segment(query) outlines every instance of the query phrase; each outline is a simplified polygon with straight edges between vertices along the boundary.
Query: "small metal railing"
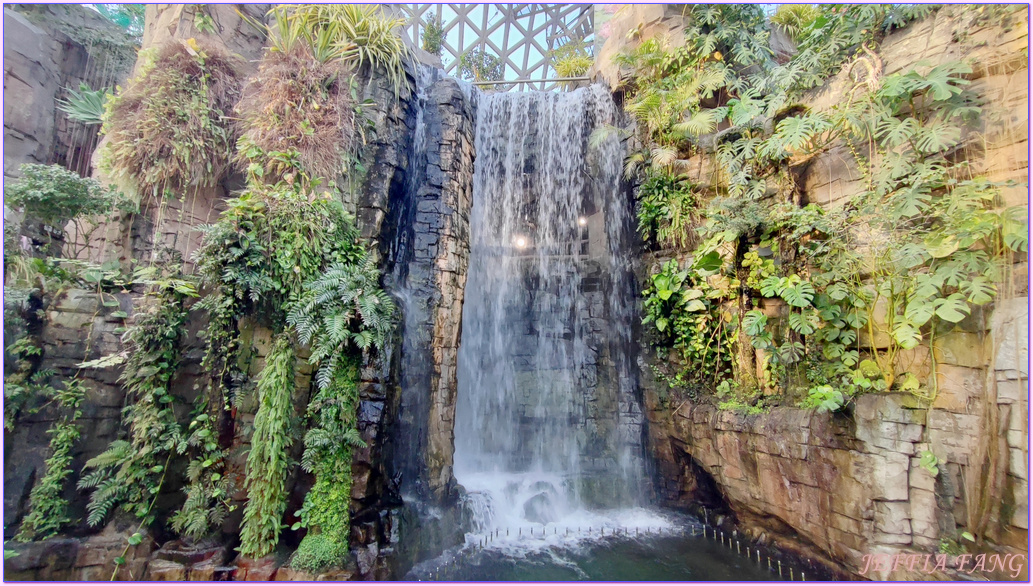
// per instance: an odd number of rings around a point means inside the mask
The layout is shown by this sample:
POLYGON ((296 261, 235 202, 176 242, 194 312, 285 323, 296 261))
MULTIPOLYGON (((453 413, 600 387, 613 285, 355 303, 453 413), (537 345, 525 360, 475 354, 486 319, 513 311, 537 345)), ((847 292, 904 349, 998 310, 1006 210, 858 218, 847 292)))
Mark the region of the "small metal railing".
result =
POLYGON ((486 87, 504 85, 512 85, 506 90, 526 84, 533 84, 552 83, 553 85, 544 88, 546 92, 557 87, 563 88, 560 84, 584 81, 590 81, 590 77, 585 76, 577 77, 562 77, 552 78, 530 79, 507 80, 485 81, 472 82, 472 85, 480 87, 486 87))

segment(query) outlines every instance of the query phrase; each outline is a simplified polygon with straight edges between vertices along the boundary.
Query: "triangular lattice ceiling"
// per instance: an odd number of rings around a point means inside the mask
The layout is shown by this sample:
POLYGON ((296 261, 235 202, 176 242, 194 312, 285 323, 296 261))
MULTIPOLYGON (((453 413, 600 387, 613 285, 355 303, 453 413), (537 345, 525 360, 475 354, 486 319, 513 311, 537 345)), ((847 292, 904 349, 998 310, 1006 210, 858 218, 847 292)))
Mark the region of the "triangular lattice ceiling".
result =
MULTIPOLYGON (((584 42, 590 52, 594 31, 593 17, 594 5, 588 4, 406 4, 387 6, 408 20, 402 34, 416 46, 421 46, 425 17, 437 15, 445 26, 442 58, 446 72, 458 75, 459 58, 465 51, 480 50, 499 58, 504 66, 503 80, 529 79, 542 80, 557 77, 550 62, 550 52, 569 41, 584 42)), ((522 88, 550 89, 555 83, 539 81, 532 84, 521 84, 522 88)))

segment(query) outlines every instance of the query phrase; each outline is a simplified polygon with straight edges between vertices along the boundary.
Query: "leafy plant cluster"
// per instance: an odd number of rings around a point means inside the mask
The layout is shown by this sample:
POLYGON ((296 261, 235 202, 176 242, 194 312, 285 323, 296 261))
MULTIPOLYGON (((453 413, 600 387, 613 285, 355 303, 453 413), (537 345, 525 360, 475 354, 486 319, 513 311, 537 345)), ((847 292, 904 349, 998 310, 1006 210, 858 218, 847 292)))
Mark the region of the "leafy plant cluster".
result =
POLYGON ((424 25, 422 35, 422 48, 432 55, 441 56, 445 38, 445 29, 441 17, 437 15, 428 15, 424 20, 424 25))
MULTIPOLYGON (((286 423, 295 386, 293 375, 286 376, 288 358, 292 370, 298 345, 311 347, 309 361, 317 367, 316 383, 321 392, 336 392, 343 362, 357 351, 383 346, 389 334, 395 306, 379 286, 379 271, 363 249, 352 221, 336 196, 327 192, 318 195, 303 192, 283 182, 275 186, 256 184, 231 202, 218 223, 206 229, 205 239, 198 258, 202 278, 212 291, 202 302, 212 318, 205 334, 208 348, 204 361, 213 368, 210 400, 224 401, 239 345, 237 321, 248 314, 279 335, 258 381, 259 404, 247 473, 249 500, 242 532, 241 553, 258 558, 272 551, 278 541, 281 519, 286 503, 284 489, 287 450, 294 440, 286 423)), ((334 467, 313 467, 320 487, 320 472, 350 475, 350 466, 335 460, 334 467)), ((328 532, 344 539, 342 552, 347 550, 347 532, 328 532)), ((347 523, 347 508, 334 518, 347 523)), ((309 528, 318 532, 319 524, 309 528)))
POLYGON ((130 203, 113 186, 103 187, 97 180, 83 177, 58 165, 23 164, 19 169, 21 176, 4 187, 4 204, 12 209, 23 211, 27 218, 41 222, 61 232, 70 221, 75 227, 79 242, 78 246, 73 242, 67 253, 72 258, 76 257, 89 242, 90 237, 112 212, 132 209, 130 203))
POLYGON ((558 77, 576 77, 585 75, 594 63, 594 59, 589 50, 588 46, 583 42, 568 41, 551 52, 552 65, 558 77))
POLYGON ((139 68, 139 75, 107 101, 103 133, 109 138, 101 153, 101 167, 126 192, 141 197, 164 198, 167 192, 183 195, 186 188, 216 184, 230 167, 236 136, 231 119, 231 111, 239 96, 242 79, 240 59, 203 40, 170 40, 139 68))
MULTIPOLYGON (((982 110, 964 88, 970 68, 965 63, 925 64, 886 77, 870 45, 884 33, 924 14, 925 9, 899 6, 826 7, 799 35, 799 52, 786 63, 775 63, 766 47, 766 24, 752 7, 692 7, 686 48, 668 52, 661 40, 647 41, 623 60, 636 74, 627 107, 637 116, 652 152, 632 154, 629 171, 650 160, 652 168, 640 191, 640 221, 658 234, 657 209, 680 209, 681 203, 673 194, 655 202, 657 172, 669 172, 677 158, 698 153, 713 158, 717 170, 706 190, 717 196, 706 206, 697 260, 719 255, 722 273, 730 285, 725 309, 732 314, 735 384, 724 388, 756 402, 756 389, 769 393, 805 389, 804 405, 833 410, 841 408, 854 393, 883 389, 910 391, 930 400, 935 397, 935 379, 927 389, 913 373, 900 373, 896 357, 958 324, 977 306, 991 302, 1011 255, 1025 253, 1028 220, 1023 206, 1001 209, 1000 185, 977 175, 954 155, 967 133, 973 133, 982 110), (834 144, 846 144, 864 178, 864 189, 840 207, 801 206, 794 170, 834 144), (791 102, 803 90, 823 81, 832 69, 845 62, 850 82, 844 100, 824 112, 812 112, 791 102)), ((673 306, 660 304, 657 291, 646 291, 646 318, 659 331, 678 316, 673 306)), ((666 267, 652 278, 665 280, 672 271, 666 267)))
POLYGON ((649 170, 637 191, 638 213, 638 231, 646 241, 653 241, 660 246, 686 248, 696 243, 696 227, 701 220, 699 195, 687 177, 683 175, 676 175, 665 169, 649 170))
POLYGON ((59 101, 58 109, 66 113, 70 119, 91 126, 102 124, 105 111, 105 105, 110 93, 109 89, 103 88, 98 90, 94 90, 81 81, 78 90, 67 88, 68 98, 59 101))
POLYGON ((365 67, 383 72, 391 83, 396 96, 407 95, 410 89, 405 70, 405 63, 411 59, 411 52, 394 30, 405 24, 404 19, 391 17, 376 5, 346 4, 314 4, 310 5, 280 5, 269 11, 276 25, 270 36, 274 41, 270 51, 290 54, 297 50, 299 44, 307 47, 307 51, 320 63, 339 61, 350 73, 357 73, 365 67))
POLYGON ((409 51, 392 30, 399 22, 383 15, 377 6, 278 6, 270 12, 276 24, 270 35, 274 42, 260 64, 259 73, 247 85, 237 111, 243 120, 244 132, 238 145, 237 159, 255 179, 273 183, 282 179, 310 184, 316 179, 331 188, 353 169, 363 171, 355 152, 372 129, 362 112, 372 104, 368 100, 360 104, 356 76, 366 67, 386 71, 397 96, 409 90, 403 64, 409 59, 409 51))
MULTIPOLYGON (((197 542, 213 532, 231 508, 226 446, 219 441, 220 424, 242 390, 240 320, 246 317, 274 333, 275 343, 257 380, 258 404, 246 469, 247 501, 239 551, 256 558, 274 551, 280 536, 294 441, 295 364, 303 354, 315 368, 316 391, 306 413, 312 427, 304 437, 303 469, 316 475, 316 483, 299 514, 308 533, 296 564, 313 569, 342 562, 348 549, 351 449, 363 445, 356 429, 360 356, 383 347, 391 333, 395 304, 379 287, 380 273, 359 237, 336 180, 366 138, 365 103, 358 103, 355 74, 366 67, 385 69, 399 92, 407 88, 403 65, 409 52, 392 30, 397 23, 369 6, 298 6, 273 9, 277 35, 259 73, 240 106, 239 127, 227 114, 240 90, 235 60, 192 39, 166 46, 145 62, 137 79, 108 102, 105 127, 111 145, 105 156, 109 170, 140 193, 161 196, 219 180, 234 160, 227 151, 236 143, 237 159, 245 171, 246 185, 213 225, 202 227, 203 241, 197 255, 199 281, 184 277, 172 263, 140 267, 129 277, 118 267, 96 267, 55 258, 16 266, 26 281, 80 284, 85 279, 101 292, 135 283, 149 286, 151 300, 123 335, 123 352, 81 364, 83 368, 108 368, 122 363, 128 404, 122 413, 126 434, 87 464, 78 488, 91 491, 88 523, 98 525, 119 508, 140 520, 126 548, 142 542, 144 528, 157 522, 156 502, 164 493, 172 459, 187 455, 183 505, 168 519, 175 533, 197 542), (181 358, 183 328, 199 285, 206 294, 193 306, 208 311, 203 362, 209 382, 185 421, 171 385, 181 358), (313 139, 332 149, 317 153, 313 139)), ((20 390, 11 385, 9 420, 50 393, 44 373, 30 377, 33 351, 27 341, 11 351, 26 359, 20 390)), ((73 436, 63 427, 54 446, 53 472, 39 491, 39 510, 61 523, 60 511, 51 497, 73 436)), ((24 527, 34 537, 51 530, 46 524, 24 527)), ((47 193, 38 199, 55 207, 55 195, 47 193)), ((125 554, 115 559, 116 569, 125 562, 125 554)))
POLYGON ((66 382, 61 390, 50 388, 51 400, 65 412, 60 420, 54 423, 47 432, 51 437, 49 446, 51 454, 45 462, 45 471, 30 491, 29 512, 23 520, 16 539, 20 541, 41 540, 56 534, 63 526, 71 521, 68 514, 68 503, 63 497, 65 481, 71 473, 72 449, 80 437, 81 431, 76 421, 82 416, 81 406, 86 390, 81 380, 73 379, 66 382))
POLYGON ((121 378, 127 391, 127 404, 122 413, 123 422, 128 425, 128 438, 114 441, 106 451, 86 462, 85 469, 91 471, 80 477, 78 488, 91 490, 87 521, 92 527, 101 524, 112 510, 118 507, 140 519, 141 525, 150 525, 155 520, 153 508, 163 485, 171 456, 185 454, 188 447, 174 410, 175 399, 169 386, 181 359, 180 341, 187 316, 185 301, 197 293, 167 284, 155 288, 155 303, 135 316, 134 323, 123 336, 125 362, 121 378))
POLYGON ((643 291, 644 305, 643 324, 653 324, 656 334, 650 342, 665 354, 671 350, 681 367, 670 382, 679 387, 698 386, 715 386, 732 373, 732 335, 734 330, 729 322, 730 315, 722 307, 728 296, 727 288, 712 286, 708 279, 715 275, 717 267, 693 266, 683 271, 676 260, 670 260, 662 266, 660 271, 651 276, 652 286, 643 291))
POLYGON ((340 563, 348 548, 350 490, 340 488, 350 482, 350 447, 324 443, 356 440, 354 382, 347 367, 360 352, 383 347, 390 332, 395 305, 379 286, 379 271, 360 241, 352 217, 345 211, 336 178, 346 158, 355 156, 362 140, 363 108, 355 96, 354 70, 371 60, 375 66, 383 65, 371 44, 353 63, 349 47, 356 37, 349 22, 369 13, 369 9, 299 7, 276 12, 280 38, 267 56, 261 84, 241 106, 246 128, 237 155, 246 166, 247 188, 230 201, 216 224, 206 227, 197 258, 202 282, 210 291, 199 304, 210 313, 203 364, 211 374, 207 398, 213 404, 228 404, 241 349, 238 321, 246 315, 273 331, 277 339, 258 379, 258 403, 245 480, 249 496, 241 534, 241 554, 257 558, 272 552, 278 544, 285 507, 289 449, 295 440, 291 422, 295 392, 294 365, 301 347, 309 347, 308 361, 316 368, 317 393, 307 410, 316 427, 306 437, 305 469, 316 475, 316 486, 307 497, 302 519, 308 535, 298 563, 310 567, 340 563), (308 129, 336 134, 321 139, 334 149, 315 154, 300 139, 308 129), (280 106, 306 111, 295 117, 280 115, 280 106), (346 132, 357 132, 339 149, 341 128, 346 132), (338 108, 337 113, 324 119, 311 113, 338 108), (324 555, 313 558, 303 552, 317 546, 324 555), (269 93, 273 107, 259 97, 269 93))

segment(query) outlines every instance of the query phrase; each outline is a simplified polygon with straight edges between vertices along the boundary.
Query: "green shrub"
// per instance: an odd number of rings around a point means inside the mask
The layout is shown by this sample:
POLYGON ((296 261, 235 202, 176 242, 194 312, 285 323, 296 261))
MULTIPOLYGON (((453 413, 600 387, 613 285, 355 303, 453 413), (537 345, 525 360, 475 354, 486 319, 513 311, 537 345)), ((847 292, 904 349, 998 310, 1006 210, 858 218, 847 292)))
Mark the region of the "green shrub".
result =
POLYGON ((441 56, 445 39, 444 28, 441 17, 436 15, 429 15, 425 18, 422 39, 422 48, 426 51, 437 56, 441 56))
POLYGON ((462 54, 459 59, 459 73, 463 79, 476 82, 491 81, 499 81, 503 79, 504 71, 504 63, 496 56, 478 49, 472 49, 462 54))
POLYGON ((20 177, 8 183, 4 188, 5 205, 13 209, 23 210, 27 216, 43 222, 55 228, 61 228, 70 221, 86 217, 110 213, 124 201, 120 193, 110 187, 105 188, 97 180, 83 177, 58 165, 23 164, 19 169, 20 177))

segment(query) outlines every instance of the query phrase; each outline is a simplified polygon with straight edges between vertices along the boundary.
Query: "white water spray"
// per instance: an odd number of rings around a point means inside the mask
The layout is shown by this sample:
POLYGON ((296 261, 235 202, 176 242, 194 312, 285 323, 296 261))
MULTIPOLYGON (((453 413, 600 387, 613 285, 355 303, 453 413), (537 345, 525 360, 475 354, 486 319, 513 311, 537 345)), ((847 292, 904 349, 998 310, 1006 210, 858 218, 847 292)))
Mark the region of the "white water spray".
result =
POLYGON ((590 147, 589 138, 596 128, 617 123, 617 110, 606 90, 598 86, 565 93, 506 93, 478 94, 470 267, 465 294, 455 435, 455 476, 466 489, 476 535, 538 531, 543 537, 568 535, 571 530, 590 527, 600 530, 665 524, 661 518, 643 511, 642 423, 630 358, 632 320, 636 318, 628 251, 628 203, 619 186, 623 149, 614 135, 590 147))

